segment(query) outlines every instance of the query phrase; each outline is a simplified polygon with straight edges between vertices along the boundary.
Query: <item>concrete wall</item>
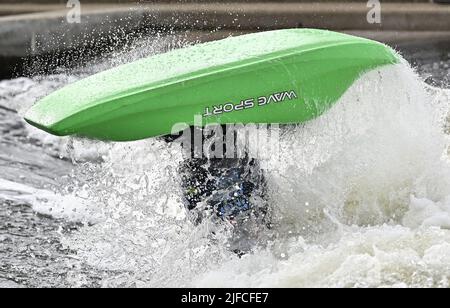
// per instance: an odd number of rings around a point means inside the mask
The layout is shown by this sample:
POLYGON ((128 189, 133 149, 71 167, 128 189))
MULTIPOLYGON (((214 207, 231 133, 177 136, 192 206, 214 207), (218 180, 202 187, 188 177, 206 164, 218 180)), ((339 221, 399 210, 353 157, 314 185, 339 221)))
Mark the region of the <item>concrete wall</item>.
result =
MULTIPOLYGON (((80 0, 81 3, 91 4, 100 3, 134 3, 138 2, 145 3, 212 3, 216 2, 217 3, 225 2, 226 1, 216 0, 80 0)), ((251 3, 260 2, 258 3, 264 2, 293 3, 293 2, 297 3, 326 2, 362 2, 366 3, 366 0, 231 0, 226 2, 239 2, 242 3, 247 2, 251 3)), ((1 3, 14 3, 12 4, 25 3, 27 4, 32 3, 48 3, 52 4, 59 3, 67 3, 67 0, 1 0, 1 3)), ((381 3, 421 3, 432 2, 432 0, 382 0, 381 3)))
MULTIPOLYGON (((66 50, 89 51, 97 45, 120 45, 120 40, 129 36, 145 34, 153 30, 186 32, 193 33, 192 39, 217 39, 232 34, 273 29, 304 27, 328 29, 347 32, 351 31, 360 35, 389 42, 437 37, 450 40, 450 6, 430 3, 387 3, 383 1, 382 24, 368 24, 366 17, 368 11, 366 1, 352 2, 295 3, 291 2, 227 3, 180 3, 158 3, 138 5, 134 2, 129 4, 84 4, 82 8, 82 22, 78 24, 69 24, 66 19, 67 9, 64 3, 56 5, 46 4, 7 4, 3 2, 12 0, 0 0, 0 14, 2 9, 16 10, 17 15, 0 17, 0 58, 7 59, 42 55, 65 52, 66 50), (33 14, 20 14, 33 12, 33 14)), ((84 3, 88 0, 80 0, 84 3)))
POLYGON ((368 24, 366 17, 368 10, 365 3, 302 3, 261 3, 257 5, 241 3, 181 4, 153 4, 133 6, 131 11, 129 5, 82 5, 82 24, 69 24, 66 19, 67 9, 63 6, 56 6, 62 10, 24 15, 9 16, 0 18, 0 56, 25 56, 31 53, 36 54, 49 52, 63 48, 74 48, 86 41, 101 39, 105 33, 115 32, 128 33, 153 28, 168 30, 188 29, 209 31, 213 30, 248 31, 303 27, 337 30, 394 31, 450 31, 450 6, 425 3, 402 5, 404 4, 384 3, 381 24, 368 24))

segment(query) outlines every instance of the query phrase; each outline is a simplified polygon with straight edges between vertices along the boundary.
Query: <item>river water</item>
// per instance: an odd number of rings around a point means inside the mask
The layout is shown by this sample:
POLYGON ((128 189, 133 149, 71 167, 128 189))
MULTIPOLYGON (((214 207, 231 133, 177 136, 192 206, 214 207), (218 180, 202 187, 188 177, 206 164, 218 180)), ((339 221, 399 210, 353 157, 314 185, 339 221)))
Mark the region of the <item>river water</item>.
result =
POLYGON ((173 41, 161 39, 142 44, 125 53, 111 54, 103 59, 84 63, 75 69, 62 69, 51 76, 42 74, 0 81, 0 287, 316 287, 448 287, 450 275, 450 172, 448 127, 450 58, 448 44, 436 44, 423 51, 416 47, 404 47, 403 52, 409 62, 381 68, 362 76, 327 114, 307 124, 285 128, 281 140, 281 154, 260 162, 267 186, 267 199, 272 211, 272 227, 255 226, 253 251, 240 257, 229 249, 229 241, 233 234, 232 225, 206 220, 198 225, 193 223, 183 205, 178 167, 183 160, 179 146, 155 140, 116 144, 50 136, 25 124, 21 116, 37 99, 73 81, 115 65, 161 51, 174 45, 173 41))

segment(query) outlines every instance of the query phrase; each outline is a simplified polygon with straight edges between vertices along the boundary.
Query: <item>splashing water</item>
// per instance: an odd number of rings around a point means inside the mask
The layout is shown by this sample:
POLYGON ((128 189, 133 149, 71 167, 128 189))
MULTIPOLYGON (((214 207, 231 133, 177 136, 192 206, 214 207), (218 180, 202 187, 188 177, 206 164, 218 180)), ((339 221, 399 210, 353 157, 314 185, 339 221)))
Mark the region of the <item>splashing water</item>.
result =
MULTIPOLYGON (((234 228, 225 222, 217 223, 207 220, 198 225, 193 224, 183 204, 179 168, 183 160, 181 148, 175 143, 153 140, 116 144, 66 138, 56 139, 27 126, 28 136, 39 140, 59 156, 71 158, 75 165, 73 171, 52 188, 53 192, 20 186, 21 196, 12 197, 32 204, 35 210, 51 216, 81 223, 76 232, 62 235, 63 246, 72 252, 77 260, 102 273, 100 286, 115 286, 274 287, 295 287, 438 286, 447 287, 450 273, 450 167, 447 152, 449 141, 446 131, 450 92, 425 85, 407 63, 377 69, 362 76, 330 111, 316 120, 298 126, 282 127, 281 154, 259 162, 266 181, 268 199, 273 215, 272 228, 256 227, 255 240, 258 244, 251 253, 239 257, 227 247, 234 228)), ((19 83, 24 92, 8 100, 10 108, 25 110, 38 96, 77 78, 62 75, 41 79, 20 79, 3 84, 5 89, 19 83)), ((83 284, 83 274, 74 269, 68 277, 68 284, 83 284)), ((0 180, 0 194, 12 190, 15 183, 0 180)))

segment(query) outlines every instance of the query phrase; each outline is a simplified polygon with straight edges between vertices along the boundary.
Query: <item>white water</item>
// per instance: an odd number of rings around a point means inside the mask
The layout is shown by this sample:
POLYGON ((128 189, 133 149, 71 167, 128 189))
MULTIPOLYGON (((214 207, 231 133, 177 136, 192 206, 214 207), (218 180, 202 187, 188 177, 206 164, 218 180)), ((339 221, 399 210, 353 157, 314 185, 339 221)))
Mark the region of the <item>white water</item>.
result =
MULTIPOLYGON (((448 137, 444 132, 450 101, 448 90, 428 88, 405 63, 380 69, 363 76, 327 114, 312 122, 283 131, 281 156, 262 162, 269 189, 269 200, 274 212, 274 229, 270 231, 262 227, 259 231, 260 248, 240 259, 228 249, 227 245, 231 232, 231 226, 206 223, 195 227, 189 220, 182 204, 177 166, 182 159, 179 146, 154 140, 117 144, 51 138, 30 128, 30 134, 78 162, 68 182, 52 193, 20 185, 21 198, 34 206, 35 210, 61 218, 88 223, 77 232, 63 238, 64 245, 76 251, 76 257, 94 268, 112 271, 101 280, 104 286, 274 287, 334 286, 338 287, 381 286, 409 287, 416 286, 447 286, 450 274, 450 167, 447 153, 448 137)), ((33 84, 29 88, 40 89, 40 95, 52 89, 46 82, 21 81, 33 84)), ((9 188, 15 183, 0 181, 0 195, 11 194, 9 188)), ((83 281, 82 274, 75 274, 74 281, 83 281)), ((17 108, 22 109, 28 102, 21 102, 17 108)), ((32 102, 28 91, 27 101, 32 102)))

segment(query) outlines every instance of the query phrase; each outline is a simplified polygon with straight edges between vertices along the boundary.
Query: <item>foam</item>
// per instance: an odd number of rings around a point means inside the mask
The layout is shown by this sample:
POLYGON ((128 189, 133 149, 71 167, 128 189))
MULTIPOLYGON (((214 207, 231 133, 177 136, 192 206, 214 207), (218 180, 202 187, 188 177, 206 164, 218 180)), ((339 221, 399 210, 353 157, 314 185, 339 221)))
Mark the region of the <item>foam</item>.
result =
POLYGON ((204 223, 197 227, 192 224, 182 203, 178 165, 182 159, 181 150, 177 145, 155 140, 116 144, 71 140, 60 146, 60 151, 78 163, 67 188, 53 194, 8 182, 0 181, 0 193, 21 201, 25 200, 41 211, 56 217, 72 219, 71 212, 83 213, 83 207, 94 208, 104 217, 91 226, 86 226, 73 234, 63 238, 64 245, 76 251, 79 259, 96 269, 112 271, 102 282, 102 286, 282 287, 314 286, 355 287, 394 287, 433 286, 448 287, 450 234, 450 169, 447 152, 450 140, 445 132, 450 101, 450 91, 426 86, 406 62, 398 65, 377 69, 361 77, 332 109, 320 118, 302 125, 283 129, 280 155, 261 162, 268 183, 270 200, 274 213, 273 230, 263 230, 271 240, 260 244, 253 253, 239 258, 227 249, 227 241, 231 234, 229 225, 204 223), (66 217, 44 209, 57 207, 66 217), (10 189, 20 193, 14 197, 10 189))

